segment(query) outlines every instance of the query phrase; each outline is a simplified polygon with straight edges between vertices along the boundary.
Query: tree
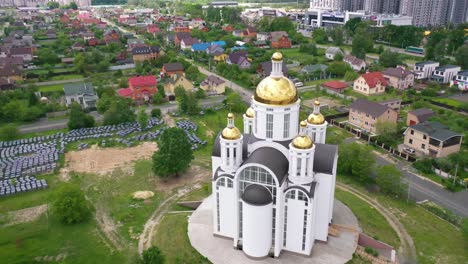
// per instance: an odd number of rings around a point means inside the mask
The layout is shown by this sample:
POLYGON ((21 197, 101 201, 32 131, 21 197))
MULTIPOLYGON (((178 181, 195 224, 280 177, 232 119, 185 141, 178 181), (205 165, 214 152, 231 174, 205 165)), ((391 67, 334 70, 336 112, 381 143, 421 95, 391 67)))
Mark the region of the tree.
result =
POLYGON ((77 4, 75 2, 71 2, 69 5, 69 8, 75 10, 79 9, 78 8, 77 4))
POLYGON ((19 135, 19 131, 17 126, 13 124, 6 124, 0 128, 0 140, 4 141, 8 141, 17 139, 19 135))
POLYGON ((468 218, 464 218, 462 222, 462 228, 461 226, 462 233, 465 239, 466 243, 468 243, 468 218))
POLYGON ((343 45, 344 39, 344 33, 342 28, 340 27, 336 27, 332 29, 330 34, 333 41, 333 44, 339 46, 343 45))
POLYGON ((54 65, 60 61, 60 60, 56 52, 50 48, 40 48, 37 53, 38 59, 40 64, 45 64, 54 65))
POLYGON ((377 169, 376 178, 376 182, 379 187, 381 192, 387 194, 393 195, 400 196, 404 193, 405 189, 404 185, 401 181, 402 173, 397 169, 395 165, 391 164, 382 166, 377 169))
POLYGON ((401 57, 399 53, 395 52, 390 51, 392 50, 387 49, 380 55, 379 59, 379 63, 383 66, 387 68, 390 67, 396 67, 397 65, 401 65, 403 62, 401 57))
POLYGON ((370 172, 372 167, 375 162, 375 158, 370 147, 356 143, 354 143, 341 145, 339 149, 339 155, 338 170, 342 173, 357 178, 357 180, 364 182, 369 181, 371 178, 370 172))
POLYGON ((135 114, 130 106, 130 102, 124 99, 118 99, 112 102, 108 110, 104 113, 103 124, 106 125, 116 125, 122 123, 135 121, 135 114))
POLYGON ((157 108, 153 108, 155 109, 152 109, 151 113, 151 117, 153 117, 160 118, 162 114, 161 111, 161 109, 157 108))
POLYGON ((165 257, 161 251, 158 247, 153 246, 143 251, 142 258, 142 263, 145 264, 161 264, 165 263, 165 257))
POLYGON ((335 62, 330 63, 328 68, 327 71, 331 74, 340 77, 344 76, 346 72, 352 70, 348 64, 344 62, 335 61, 335 62))
POLYGON ((138 113, 137 120, 142 130, 145 130, 148 123, 148 119, 149 119, 147 114, 144 108, 142 108, 138 113))
POLYGON ((325 29, 321 28, 318 28, 313 31, 312 36, 315 42, 319 44, 324 44, 328 42, 328 37, 326 32, 325 29))
POLYGON ((348 20, 344 26, 344 28, 348 33, 350 36, 354 36, 355 32, 358 27, 362 22, 362 19, 359 17, 355 17, 357 18, 353 18, 349 20, 348 20))
POLYGON ((316 45, 314 44, 301 44, 299 48, 299 52, 310 54, 316 56, 318 51, 316 45))
POLYGON ((57 2, 48 2, 47 5, 48 8, 52 10, 52 9, 56 9, 59 8, 59 3, 57 2))
POLYGON ((80 105, 77 103, 73 103, 71 107, 69 120, 67 125, 69 130, 73 130, 74 129, 92 127, 95 125, 95 121, 93 117, 91 115, 87 115, 82 109, 80 105))
POLYGON ((363 27, 359 27, 356 31, 356 33, 353 38, 352 45, 352 49, 351 53, 355 56, 364 60, 366 53, 372 51, 373 47, 373 40, 371 36, 368 31, 368 28, 363 27))
POLYGON ((165 178, 173 175, 177 176, 188 168, 190 163, 194 159, 192 147, 184 131, 179 128, 173 127, 165 130, 162 134, 158 142, 159 150, 153 154, 153 172, 160 177, 165 178))
POLYGON ((377 134, 396 134, 397 132, 397 125, 398 124, 387 121, 376 120, 378 121, 375 124, 375 126, 377 134))
POLYGON ((70 224, 77 223, 81 222, 87 219, 90 214, 90 208, 88 203, 85 198, 84 194, 78 186, 71 184, 67 183, 58 188, 53 194, 52 211, 58 218, 62 222, 66 224, 70 224))
POLYGON ((468 69, 468 44, 466 44, 457 49, 455 56, 457 63, 462 69, 468 69))
POLYGON ((231 92, 226 98, 226 105, 227 105, 229 110, 236 113, 243 113, 245 112, 247 107, 246 106, 240 94, 236 92, 231 92))
POLYGON ((344 77, 345 81, 352 81, 356 80, 359 76, 359 74, 352 70, 350 71, 346 71, 345 75, 344 77))

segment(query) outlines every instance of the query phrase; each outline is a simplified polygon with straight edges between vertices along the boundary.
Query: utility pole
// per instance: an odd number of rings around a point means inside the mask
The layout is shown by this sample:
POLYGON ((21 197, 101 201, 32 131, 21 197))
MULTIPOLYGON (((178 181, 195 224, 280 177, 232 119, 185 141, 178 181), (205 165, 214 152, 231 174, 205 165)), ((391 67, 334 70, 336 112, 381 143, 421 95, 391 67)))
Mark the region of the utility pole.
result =
POLYGON ((453 178, 453 183, 452 185, 454 188, 455 184, 455 183, 457 175, 459 163, 457 161, 456 169, 455 170, 455 174, 453 178))

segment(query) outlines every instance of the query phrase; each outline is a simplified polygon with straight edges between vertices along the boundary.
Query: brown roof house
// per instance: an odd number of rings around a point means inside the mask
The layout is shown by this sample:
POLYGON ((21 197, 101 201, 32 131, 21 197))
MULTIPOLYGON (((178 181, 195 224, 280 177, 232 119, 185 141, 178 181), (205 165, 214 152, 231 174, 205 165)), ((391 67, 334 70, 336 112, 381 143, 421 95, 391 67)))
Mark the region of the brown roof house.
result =
POLYGON ((6 65, 6 66, 0 69, 0 77, 3 77, 12 80, 17 81, 21 81, 24 79, 22 70, 17 67, 14 65, 6 65))
POLYGON ((141 47, 135 47, 132 49, 132 53, 133 61, 136 62, 141 62, 155 59, 159 57, 161 52, 161 51, 160 47, 156 46, 143 46, 141 47))
POLYGON ((381 72, 372 72, 363 74, 358 78, 354 81, 354 83, 353 90, 367 96, 377 94, 384 93, 385 91, 386 86, 388 85, 388 81, 386 80, 381 72))
POLYGON ((200 87, 202 89, 208 94, 211 95, 224 94, 226 85, 226 82, 222 79, 214 75, 209 75, 205 80, 201 82, 200 87))
POLYGON ((175 74, 182 75, 186 74, 184 72, 184 68, 182 64, 183 63, 177 62, 173 63, 169 63, 163 64, 162 70, 161 71, 161 75, 168 76, 174 75, 175 74))
POLYGON ((343 59, 343 61, 350 65, 355 71, 361 71, 365 69, 366 69, 367 66, 364 60, 362 60, 354 56, 350 55, 346 55, 343 59))
POLYGON ((248 55, 247 51, 240 51, 236 52, 230 53, 226 61, 227 64, 237 64, 241 69, 245 69, 249 68, 251 64, 249 60, 248 59, 248 55))
POLYGON ((404 145, 417 151, 417 152, 434 158, 445 157, 450 154, 459 152, 462 143, 463 135, 454 132, 450 130, 444 125, 440 123, 427 121, 408 127, 404 133, 404 145))
POLYGON ((358 99, 351 104, 349 108, 350 108, 348 121, 349 123, 362 129, 365 131, 369 131, 376 134, 376 124, 378 121, 383 122, 388 122, 396 124, 398 117, 398 113, 394 110, 387 106, 374 102, 363 99, 358 99))
POLYGON ((425 108, 421 108, 419 109, 418 109, 408 112, 406 123, 407 126, 410 126, 425 122, 426 121, 431 117, 435 115, 435 114, 431 109, 425 108))
POLYGON ((175 89, 179 86, 183 87, 186 91, 192 91, 194 88, 192 82, 185 78, 185 76, 181 74, 173 74, 169 79, 164 85, 165 94, 168 96, 174 96, 175 94, 175 89))
POLYGON ((388 80, 389 85, 394 87, 394 88, 402 90, 407 89, 412 86, 414 85, 414 76, 413 72, 407 70, 401 67, 398 67, 394 68, 388 68, 383 72, 383 76, 388 80))

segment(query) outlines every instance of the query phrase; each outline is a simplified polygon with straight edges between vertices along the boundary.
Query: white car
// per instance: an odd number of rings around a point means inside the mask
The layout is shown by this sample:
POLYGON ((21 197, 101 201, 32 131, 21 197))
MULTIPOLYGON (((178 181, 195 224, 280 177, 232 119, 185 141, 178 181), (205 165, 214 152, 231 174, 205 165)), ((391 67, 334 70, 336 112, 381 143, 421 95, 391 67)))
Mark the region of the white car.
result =
POLYGON ((303 82, 298 82, 294 83, 296 87, 300 87, 304 86, 303 82))
POLYGON ((404 148, 403 150, 408 153, 411 154, 415 154, 415 150, 411 148, 404 148))

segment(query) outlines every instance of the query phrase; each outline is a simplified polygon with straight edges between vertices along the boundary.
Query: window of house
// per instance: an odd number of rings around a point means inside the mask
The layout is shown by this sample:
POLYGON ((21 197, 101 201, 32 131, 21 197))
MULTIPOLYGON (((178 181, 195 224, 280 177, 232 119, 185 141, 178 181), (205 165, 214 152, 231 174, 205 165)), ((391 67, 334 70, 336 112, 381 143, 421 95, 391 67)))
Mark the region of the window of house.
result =
POLYGON ((413 143, 413 139, 409 139, 409 144, 412 144, 413 143))
POLYGON ((422 144, 421 147, 423 149, 425 149, 425 144, 422 144))
POLYGON ((427 139, 427 135, 423 135, 423 138, 424 140, 427 139))
POLYGON ((410 133, 412 135, 414 135, 414 130, 411 130, 410 133))

